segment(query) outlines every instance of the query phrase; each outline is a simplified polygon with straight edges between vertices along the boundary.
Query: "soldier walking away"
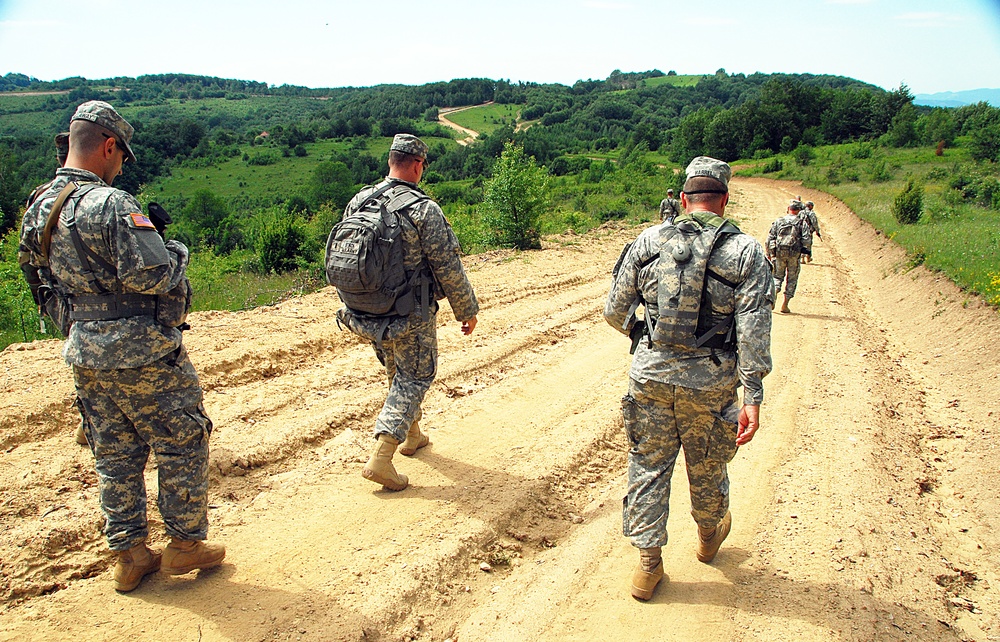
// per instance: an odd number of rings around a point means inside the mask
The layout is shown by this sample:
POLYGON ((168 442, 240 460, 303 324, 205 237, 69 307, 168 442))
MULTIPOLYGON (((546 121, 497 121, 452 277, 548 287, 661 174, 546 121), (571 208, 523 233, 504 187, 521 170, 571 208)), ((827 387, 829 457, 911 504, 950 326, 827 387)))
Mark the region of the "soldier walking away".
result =
POLYGON ((639 551, 639 565, 632 575, 631 596, 648 601, 664 575, 661 549, 667 542, 668 503, 673 471, 680 449, 684 449, 694 519, 698 527, 697 560, 711 563, 732 527, 727 466, 739 447, 751 441, 759 427, 759 407, 763 400, 762 378, 771 371, 770 338, 773 284, 762 246, 724 217, 729 198, 730 165, 712 158, 699 156, 690 162, 681 198, 685 212, 673 221, 648 228, 621 253, 603 315, 612 327, 633 338, 634 355, 629 375, 629 391, 622 401, 624 425, 628 443, 628 490, 623 502, 623 533, 639 551), (738 405, 737 384, 744 385, 743 406, 738 405), (637 320, 637 307, 644 307, 642 318, 637 320))
POLYGON ((661 222, 672 223, 674 219, 680 212, 680 204, 678 200, 674 198, 674 193, 673 189, 667 189, 667 198, 663 199, 660 204, 659 210, 661 222))
POLYGON ((799 214, 800 223, 803 230, 803 240, 802 263, 812 263, 813 233, 822 240, 820 228, 817 216, 814 210, 814 202, 808 201, 804 204, 804 208, 799 214))
POLYGON ((420 431, 421 403, 437 372, 437 300, 447 298, 464 335, 471 335, 476 326, 479 304, 461 262, 459 241, 440 207, 417 187, 427 165, 428 145, 412 134, 396 134, 390 147, 388 177, 378 184, 362 189, 345 208, 343 222, 334 228, 328 241, 326 259, 328 281, 336 286, 346 306, 337 312, 338 320, 358 335, 370 341, 387 374, 389 391, 374 427, 375 447, 362 472, 364 478, 396 492, 408 486, 407 476, 397 472, 391 460, 398 446, 402 455, 411 456, 430 442, 428 436, 420 431), (401 233, 401 266, 387 265, 385 272, 398 271, 400 284, 392 298, 386 301, 376 301, 385 291, 372 294, 349 292, 340 277, 356 258, 357 241, 345 238, 340 234, 350 234, 349 226, 358 226, 370 210, 378 218, 397 218, 401 233))
POLYGON ((86 419, 87 439, 94 455, 108 545, 119 554, 114 571, 114 588, 124 592, 136 588, 144 576, 159 570, 171 575, 218 566, 226 555, 223 545, 204 542, 207 532, 209 438, 213 424, 204 412, 202 388, 181 340, 190 299, 190 285, 185 275, 189 257, 187 247, 176 241, 165 241, 131 195, 110 186, 127 161, 136 161, 130 143, 134 128, 107 103, 93 100, 80 105, 70 120, 70 152, 64 166, 56 171, 55 179, 24 213, 20 244, 40 281, 29 285, 67 335, 62 355, 72 367, 79 406, 86 419), (144 471, 151 450, 157 455, 158 505, 170 541, 164 551, 149 549, 144 471))
POLYGON ((780 294, 783 283, 785 288, 784 297, 780 311, 787 314, 791 312, 788 305, 790 300, 795 294, 800 271, 800 256, 803 250, 804 236, 803 228, 798 217, 802 207, 798 201, 792 201, 787 208, 787 213, 773 222, 768 235, 766 246, 768 260, 772 262, 775 292, 780 294))

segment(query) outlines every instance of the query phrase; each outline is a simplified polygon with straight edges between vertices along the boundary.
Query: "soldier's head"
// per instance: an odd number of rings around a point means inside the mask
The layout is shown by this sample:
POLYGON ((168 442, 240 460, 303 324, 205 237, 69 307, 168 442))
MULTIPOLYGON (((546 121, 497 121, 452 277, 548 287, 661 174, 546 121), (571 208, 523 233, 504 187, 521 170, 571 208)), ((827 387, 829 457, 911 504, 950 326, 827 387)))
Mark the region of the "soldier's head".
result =
POLYGON ((814 206, 814 204, 812 201, 808 201, 805 203, 805 207, 810 210, 812 210, 814 206))
POLYGON ((391 177, 398 178, 415 183, 419 182, 427 166, 427 155, 429 148, 422 140, 411 134, 396 134, 390 147, 388 163, 391 177))
POLYGON ((682 204, 686 210, 707 211, 722 215, 729 200, 728 184, 732 175, 732 170, 728 164, 720 160, 705 156, 700 156, 692 160, 686 168, 686 179, 682 192, 682 204))
POLYGON ((804 207, 801 202, 797 201, 792 201, 789 205, 787 209, 790 214, 798 214, 804 207))
POLYGON ((100 101, 90 101, 80 105, 71 119, 70 126, 69 153, 66 165, 91 171, 110 184, 116 176, 121 174, 122 167, 126 161, 135 161, 136 157, 129 146, 134 130, 132 126, 114 110, 110 104, 100 101))
POLYGON ((667 193, 668 197, 673 197, 674 193, 674 190, 671 188, 667 190, 667 193))
POLYGON ((69 132, 62 132, 55 135, 54 140, 56 151, 57 160, 60 167, 65 166, 69 151, 69 132))

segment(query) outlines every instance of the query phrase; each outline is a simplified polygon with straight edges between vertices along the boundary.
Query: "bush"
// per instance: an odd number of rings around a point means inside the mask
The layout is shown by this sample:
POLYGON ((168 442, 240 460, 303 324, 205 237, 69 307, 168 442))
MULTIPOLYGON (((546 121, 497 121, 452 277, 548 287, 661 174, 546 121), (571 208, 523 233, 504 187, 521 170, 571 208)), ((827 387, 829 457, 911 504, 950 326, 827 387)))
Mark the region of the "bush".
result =
POLYGON ((771 173, 778 172, 782 171, 783 167, 783 163, 780 158, 774 157, 762 166, 762 173, 771 173))
POLYGON ((892 205, 891 210, 897 221, 903 224, 913 224, 917 222, 921 215, 923 207, 923 188, 910 180, 904 188, 895 198, 892 205))

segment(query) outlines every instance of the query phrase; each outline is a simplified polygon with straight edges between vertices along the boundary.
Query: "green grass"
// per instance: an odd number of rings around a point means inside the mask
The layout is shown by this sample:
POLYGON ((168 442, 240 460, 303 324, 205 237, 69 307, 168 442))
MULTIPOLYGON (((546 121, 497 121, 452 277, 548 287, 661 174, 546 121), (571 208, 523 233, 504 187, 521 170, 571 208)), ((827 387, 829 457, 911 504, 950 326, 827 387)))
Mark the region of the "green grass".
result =
MULTIPOLYGON (((1000 211, 964 200, 959 191, 950 187, 949 182, 955 174, 975 172, 998 180, 1000 169, 994 164, 972 162, 965 148, 948 148, 941 157, 935 156, 933 147, 898 149, 876 147, 871 158, 854 158, 859 146, 853 144, 817 148, 817 158, 805 167, 799 165, 787 155, 780 155, 784 163, 783 172, 762 175, 758 167, 767 161, 748 161, 756 166, 737 173, 803 181, 804 185, 830 193, 843 201, 859 216, 870 223, 906 250, 909 260, 904 268, 922 264, 947 276, 963 289, 979 295, 992 306, 1000 307, 1000 211), (899 223, 891 213, 891 203, 910 178, 924 187, 923 213, 918 222, 910 225, 899 223), (873 167, 882 163, 885 167, 888 180, 872 181, 873 167)), ((823 213, 819 211, 821 226, 823 213)))
POLYGON ((701 75, 676 75, 674 76, 664 76, 645 79, 643 82, 645 87, 654 87, 664 85, 668 85, 678 87, 684 87, 695 86, 705 76, 701 75))
MULTIPOLYGON (((331 153, 353 150, 352 141, 323 140, 303 145, 308 152, 306 157, 283 156, 280 147, 242 145, 241 150, 251 157, 261 153, 270 153, 278 158, 276 164, 260 166, 248 165, 241 154, 211 167, 175 167, 169 176, 155 181, 144 190, 144 198, 167 200, 174 198, 189 199, 199 190, 206 189, 225 199, 243 196, 266 201, 307 194, 309 183, 318 164, 330 160, 331 153)), ((363 153, 379 158, 387 153, 392 140, 389 136, 368 140, 365 150, 355 150, 350 153, 363 153)), ((424 137, 429 146, 440 142, 447 146, 458 145, 452 138, 424 137)))
POLYGON ((519 119, 520 106, 511 104, 499 104, 495 103, 465 110, 447 116, 448 119, 457 124, 481 133, 489 134, 505 125, 516 126, 519 119))

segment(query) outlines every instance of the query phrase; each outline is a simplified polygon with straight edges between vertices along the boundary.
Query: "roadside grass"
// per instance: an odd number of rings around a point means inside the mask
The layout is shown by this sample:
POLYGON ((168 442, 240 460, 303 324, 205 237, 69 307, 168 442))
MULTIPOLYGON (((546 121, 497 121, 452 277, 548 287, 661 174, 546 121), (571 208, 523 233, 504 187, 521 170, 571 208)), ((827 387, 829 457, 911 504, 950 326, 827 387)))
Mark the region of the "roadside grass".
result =
POLYGON ((519 120, 520 106, 512 104, 494 104, 475 107, 447 115, 448 119, 457 124, 480 133, 490 134, 504 125, 516 126, 519 120))
POLYGON ((677 87, 687 87, 696 85, 705 75, 677 75, 671 76, 667 75, 654 78, 648 78, 643 80, 643 86, 648 87, 654 87, 664 85, 669 85, 677 87))
MULTIPOLYGON (((1000 211, 994 208, 1000 199, 993 198, 993 203, 977 203, 960 189, 950 186, 960 176, 980 176, 986 185, 993 184, 1000 194, 1000 168, 994 163, 972 161, 963 146, 945 149, 942 156, 936 156, 932 147, 896 149, 867 144, 853 144, 817 148, 815 158, 804 166, 793 160, 794 153, 778 155, 784 166, 780 172, 766 173, 760 170, 769 161, 739 161, 755 165, 737 173, 801 181, 803 185, 830 193, 840 199, 858 215, 905 249, 909 258, 903 269, 923 265, 948 277, 963 289, 979 295, 992 306, 1000 308, 1000 211), (894 199, 910 178, 924 188, 923 213, 916 224, 902 224, 893 217, 891 207, 894 199)), ((818 211, 821 227, 823 213, 818 211)))

